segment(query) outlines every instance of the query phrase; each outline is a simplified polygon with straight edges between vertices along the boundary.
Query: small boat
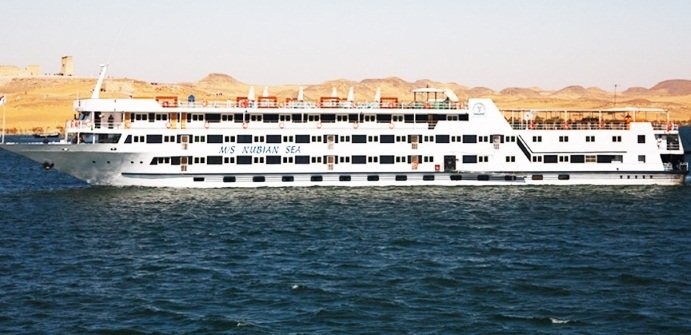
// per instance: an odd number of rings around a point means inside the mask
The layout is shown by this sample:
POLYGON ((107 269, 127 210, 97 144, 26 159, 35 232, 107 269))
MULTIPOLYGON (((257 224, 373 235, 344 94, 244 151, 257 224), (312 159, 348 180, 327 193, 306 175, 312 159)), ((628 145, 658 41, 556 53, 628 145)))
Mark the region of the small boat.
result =
POLYGON ((42 133, 35 133, 34 132, 33 137, 38 138, 57 138, 61 135, 60 134, 59 132, 44 132, 42 133))

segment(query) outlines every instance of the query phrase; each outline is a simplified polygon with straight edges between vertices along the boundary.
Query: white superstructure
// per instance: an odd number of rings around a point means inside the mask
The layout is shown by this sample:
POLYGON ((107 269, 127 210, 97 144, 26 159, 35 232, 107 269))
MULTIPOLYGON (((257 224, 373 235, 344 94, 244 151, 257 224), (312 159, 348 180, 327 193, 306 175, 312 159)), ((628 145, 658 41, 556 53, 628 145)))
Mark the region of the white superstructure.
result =
POLYGON ((181 187, 208 187, 421 185, 628 184, 682 185, 687 169, 677 126, 669 120, 665 110, 648 108, 523 110, 500 111, 491 99, 471 99, 461 103, 451 90, 423 88, 413 91, 414 101, 400 103, 397 98, 377 96, 373 102, 356 102, 351 91, 347 98, 325 97, 313 102, 300 99, 279 100, 266 92, 260 97, 239 97, 235 100, 219 102, 197 101, 191 96, 183 103, 176 97, 159 97, 155 99, 103 99, 95 92, 93 98, 74 101, 79 118, 67 122, 63 139, 56 143, 6 144, 2 147, 93 184, 181 187))

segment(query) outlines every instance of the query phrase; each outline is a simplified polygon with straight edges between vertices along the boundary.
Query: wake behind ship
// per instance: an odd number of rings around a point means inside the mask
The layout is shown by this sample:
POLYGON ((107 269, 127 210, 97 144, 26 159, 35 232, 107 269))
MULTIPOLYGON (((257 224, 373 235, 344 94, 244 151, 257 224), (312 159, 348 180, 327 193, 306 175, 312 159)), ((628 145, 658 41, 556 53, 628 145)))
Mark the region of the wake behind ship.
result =
POLYGON ((247 96, 221 102, 195 101, 193 95, 184 100, 171 96, 152 99, 100 99, 99 94, 105 75, 103 67, 92 97, 73 102, 78 118, 67 121, 60 142, 6 143, 0 147, 35 160, 47 168, 54 168, 95 185, 182 187, 343 186, 426 185, 560 185, 583 184, 618 185, 683 185, 688 169, 677 125, 670 121, 667 111, 655 108, 499 110, 492 100, 475 98, 463 102, 449 89, 423 88, 413 90, 413 101, 399 101, 398 97, 381 96, 379 90, 371 102, 356 102, 352 88, 345 99, 334 95, 314 101, 305 100, 301 90, 296 97, 280 101, 266 92, 257 98, 252 89, 247 96))

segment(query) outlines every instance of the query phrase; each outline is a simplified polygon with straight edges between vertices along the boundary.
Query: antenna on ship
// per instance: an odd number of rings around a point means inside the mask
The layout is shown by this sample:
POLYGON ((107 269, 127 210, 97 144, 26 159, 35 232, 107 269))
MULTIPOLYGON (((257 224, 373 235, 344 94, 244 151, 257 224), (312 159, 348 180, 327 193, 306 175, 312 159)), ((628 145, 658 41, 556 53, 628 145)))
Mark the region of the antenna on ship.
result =
POLYGON ((614 91, 613 102, 613 106, 616 107, 617 101, 617 88, 618 86, 615 82, 614 87, 614 91))
POLYGON ((101 64, 100 67, 101 67, 98 79, 91 96, 91 99, 98 99, 101 89, 106 73, 107 69, 107 65, 105 64, 101 64))

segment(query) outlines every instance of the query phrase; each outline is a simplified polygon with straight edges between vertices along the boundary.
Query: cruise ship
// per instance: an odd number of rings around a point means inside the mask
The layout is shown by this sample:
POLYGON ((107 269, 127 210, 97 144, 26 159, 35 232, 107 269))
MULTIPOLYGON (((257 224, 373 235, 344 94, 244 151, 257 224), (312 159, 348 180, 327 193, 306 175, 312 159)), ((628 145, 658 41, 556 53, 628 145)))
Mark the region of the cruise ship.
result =
POLYGON ((383 95, 378 91, 370 102, 355 101, 352 88, 344 99, 335 94, 313 101, 306 101, 301 88, 295 96, 282 100, 265 92, 257 97, 252 88, 247 96, 224 101, 200 101, 194 97, 162 96, 148 99, 99 97, 106 70, 103 66, 91 97, 74 101, 75 119, 67 121, 59 142, 3 143, 1 147, 39 162, 45 169, 56 169, 94 185, 215 188, 238 187, 440 185, 447 186, 476 185, 679 185, 684 183, 688 169, 677 125, 670 120, 667 111, 658 108, 554 109, 499 110, 491 99, 472 98, 462 102, 450 89, 425 87, 413 90, 411 102, 383 95))

